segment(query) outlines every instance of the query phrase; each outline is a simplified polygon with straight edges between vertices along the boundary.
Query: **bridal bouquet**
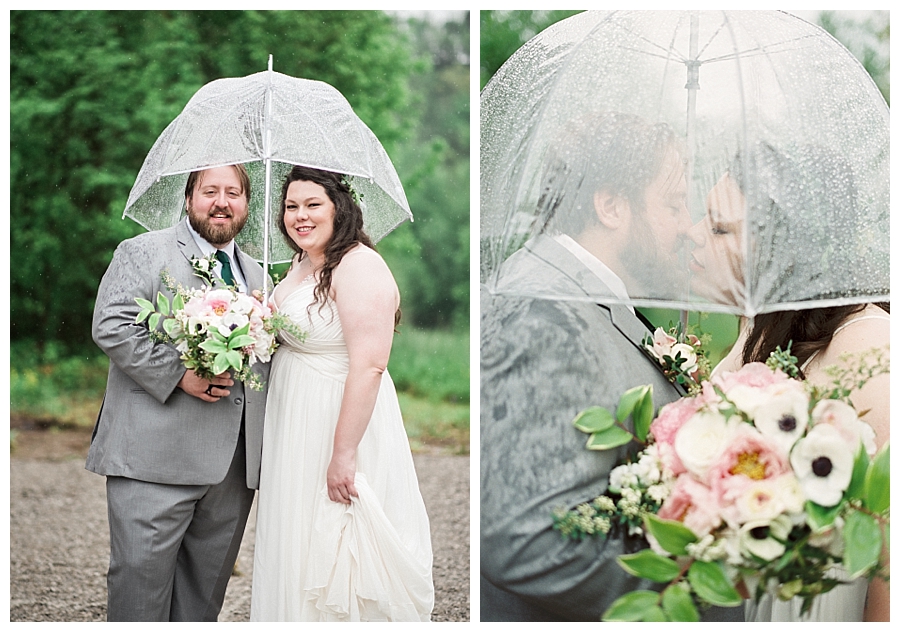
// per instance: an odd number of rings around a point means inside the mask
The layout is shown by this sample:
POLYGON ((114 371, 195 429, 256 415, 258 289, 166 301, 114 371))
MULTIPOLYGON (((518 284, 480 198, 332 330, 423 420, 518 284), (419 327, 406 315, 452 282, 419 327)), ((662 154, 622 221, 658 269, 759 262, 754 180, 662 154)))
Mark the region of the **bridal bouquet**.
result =
POLYGON ((665 585, 661 592, 639 590, 620 597, 604 614, 604 620, 699 620, 699 609, 709 605, 738 606, 746 596, 757 600, 768 591, 785 600, 799 595, 806 613, 815 597, 842 583, 828 571, 840 564, 852 578, 885 573, 878 560, 889 532, 889 445, 875 455, 874 433, 846 400, 848 393, 873 375, 887 370, 886 360, 877 353, 873 363, 861 362, 854 371, 835 373, 834 388, 820 389, 790 377, 797 371, 789 352, 778 352, 766 364, 753 363, 703 382, 695 395, 664 406, 653 419, 651 387, 645 385, 624 393, 615 414, 599 407, 586 410, 575 419, 576 428, 590 434, 588 449, 610 449, 635 440, 646 445, 632 460, 612 470, 607 494, 570 511, 555 511, 553 524, 566 538, 607 533, 618 527, 646 537, 651 548, 619 557, 620 566, 635 576, 665 585), (623 426, 628 417, 632 417, 634 434, 623 426))
POLYGON ((166 272, 162 273, 163 284, 175 295, 170 301, 162 292, 158 293, 156 308, 150 300, 135 298, 141 309, 134 322, 139 323, 147 320, 153 342, 173 344, 180 353, 184 366, 195 371, 202 378, 209 379, 227 370, 231 370, 233 379, 241 381, 254 390, 262 390, 263 384, 260 377, 250 369, 257 362, 268 362, 277 346, 275 335, 280 330, 285 330, 302 339, 305 334, 284 314, 275 313, 257 297, 241 293, 230 287, 214 288, 212 275, 213 263, 211 256, 200 259, 191 259, 195 274, 203 279, 207 285, 199 289, 191 289, 176 285, 173 278, 166 272), (161 321, 163 332, 157 329, 161 321))

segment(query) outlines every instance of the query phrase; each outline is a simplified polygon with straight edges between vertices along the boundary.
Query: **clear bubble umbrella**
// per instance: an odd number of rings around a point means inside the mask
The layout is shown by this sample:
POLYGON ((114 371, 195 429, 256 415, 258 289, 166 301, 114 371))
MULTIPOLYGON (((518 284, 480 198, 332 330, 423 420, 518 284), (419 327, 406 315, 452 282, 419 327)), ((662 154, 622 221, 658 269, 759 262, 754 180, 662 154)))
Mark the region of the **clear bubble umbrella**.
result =
POLYGON ((765 11, 619 11, 583 13, 557 23, 528 42, 503 65, 481 94, 481 281, 486 292, 754 315, 772 311, 889 300, 889 109, 873 82, 854 56, 824 30, 786 13, 765 11), (627 295, 576 281, 550 288, 516 274, 514 252, 541 258, 540 239, 572 236, 594 225, 603 202, 626 200, 647 225, 631 226, 630 247, 618 261, 625 270, 627 295), (674 208, 680 195, 691 218, 677 227, 653 226, 651 210, 657 184, 674 208))
POLYGON ((128 198, 123 217, 129 217, 151 231, 172 226, 184 217, 184 189, 189 172, 201 169, 243 163, 250 174, 252 192, 247 223, 236 239, 242 250, 265 265, 287 261, 293 256, 277 227, 282 183, 293 164, 346 174, 353 190, 359 195, 366 233, 376 242, 412 216, 403 187, 391 162, 380 142, 336 89, 323 82, 296 78, 272 71, 271 55, 268 70, 241 78, 224 78, 207 83, 193 96, 179 116, 163 131, 146 157, 128 198))

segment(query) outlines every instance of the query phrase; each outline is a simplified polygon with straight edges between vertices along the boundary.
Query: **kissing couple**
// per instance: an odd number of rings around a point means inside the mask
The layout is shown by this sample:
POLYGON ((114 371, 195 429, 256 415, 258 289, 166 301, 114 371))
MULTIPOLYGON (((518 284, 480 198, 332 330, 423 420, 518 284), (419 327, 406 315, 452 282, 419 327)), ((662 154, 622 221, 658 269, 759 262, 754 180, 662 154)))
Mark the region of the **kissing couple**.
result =
MULTIPOLYGON (((761 140, 734 158, 705 197, 706 213, 694 223, 688 211, 688 193, 682 144, 668 124, 651 124, 637 116, 611 112, 574 119, 543 158, 535 212, 526 236, 496 268, 481 297, 481 616, 484 621, 597 621, 619 596, 654 585, 630 575, 617 564, 617 557, 648 546, 642 538, 628 535, 563 539, 550 518, 555 509, 576 507, 605 493, 611 470, 626 459, 630 445, 603 451, 585 450, 585 436, 573 427, 575 417, 590 406, 615 410, 621 394, 639 385, 652 385, 654 410, 686 394, 644 350, 643 341, 653 329, 632 303, 657 299, 694 306, 741 305, 750 287, 766 286, 772 304, 784 299, 778 293, 813 285, 823 266, 823 253, 790 247, 792 237, 815 229, 828 235, 827 255, 834 262, 856 256, 854 243, 843 240, 839 218, 856 204, 851 177, 839 159, 811 148, 790 155, 761 140), (787 260, 773 280, 747 265, 742 253, 748 241, 759 261, 771 261, 775 251, 787 260), (798 168, 815 171, 826 187, 795 186, 798 168), (745 221, 761 208, 768 214, 763 233, 745 221)), ((733 371, 748 363, 764 361, 771 352, 792 342, 802 377, 814 384, 828 382, 824 367, 838 362, 843 353, 888 346, 889 306, 864 304, 773 312, 742 320, 738 341, 716 371, 733 371)), ((889 602, 886 584, 877 580, 843 585, 817 599, 812 613, 801 619, 799 600, 732 608, 715 607, 705 611, 703 620, 857 620, 885 617, 889 602)), ((851 394, 855 407, 868 413, 879 447, 889 440, 887 374, 851 394)), ((521 211, 509 224, 525 226, 521 211)))

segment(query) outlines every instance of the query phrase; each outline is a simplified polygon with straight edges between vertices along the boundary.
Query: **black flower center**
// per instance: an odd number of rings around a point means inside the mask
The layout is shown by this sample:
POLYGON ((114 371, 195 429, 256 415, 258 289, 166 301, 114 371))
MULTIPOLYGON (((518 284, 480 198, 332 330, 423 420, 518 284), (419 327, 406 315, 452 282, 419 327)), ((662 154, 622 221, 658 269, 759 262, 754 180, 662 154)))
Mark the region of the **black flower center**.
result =
POLYGON ((778 427, 781 431, 786 432, 792 432, 796 429, 797 425, 796 418, 792 415, 787 415, 778 420, 778 427))
POLYGON ((769 526, 759 526, 750 530, 749 533, 751 537, 757 540, 763 540, 769 537, 769 526))
POLYGON ((812 470, 815 475, 819 477, 827 477, 831 472, 833 468, 832 463, 828 457, 821 456, 815 459, 812 463, 812 470))

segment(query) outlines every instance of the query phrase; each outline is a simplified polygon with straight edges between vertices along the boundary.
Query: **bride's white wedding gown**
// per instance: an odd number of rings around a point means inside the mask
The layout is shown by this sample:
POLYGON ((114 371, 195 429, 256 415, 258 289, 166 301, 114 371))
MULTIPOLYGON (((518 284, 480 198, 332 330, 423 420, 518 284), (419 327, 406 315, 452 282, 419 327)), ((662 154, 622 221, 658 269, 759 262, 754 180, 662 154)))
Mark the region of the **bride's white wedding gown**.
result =
POLYGON ((332 502, 327 496, 326 477, 349 361, 340 322, 334 302, 311 306, 315 281, 309 277, 283 299, 280 310, 288 314, 309 335, 303 343, 286 333, 274 358, 270 377, 264 437, 252 585, 251 621, 307 621, 338 620, 429 621, 433 606, 432 553, 429 527, 393 383, 385 371, 371 421, 358 448, 356 486, 359 496, 349 505, 332 502))

